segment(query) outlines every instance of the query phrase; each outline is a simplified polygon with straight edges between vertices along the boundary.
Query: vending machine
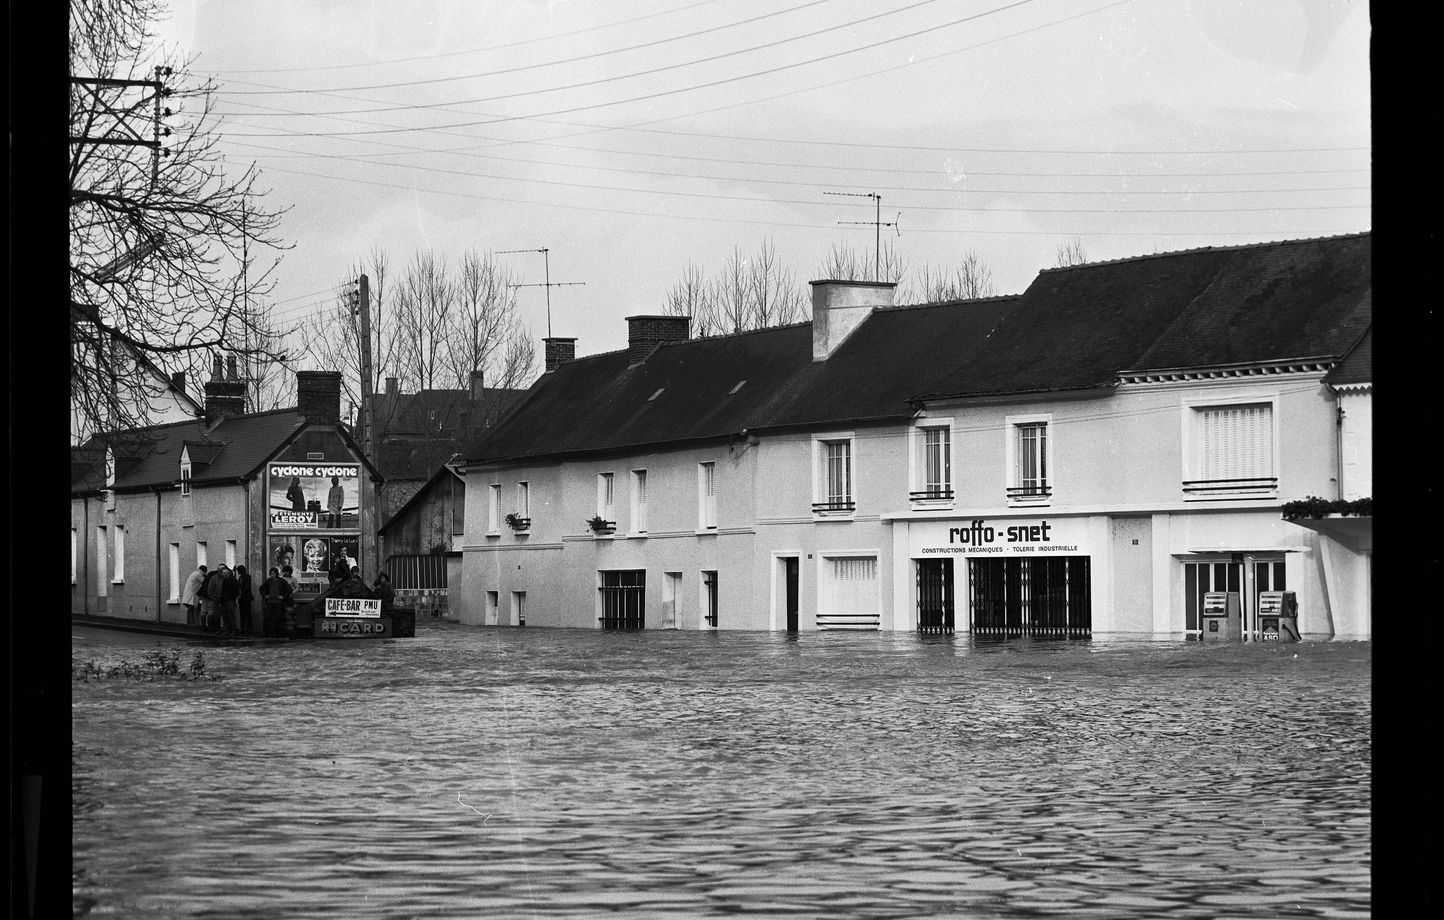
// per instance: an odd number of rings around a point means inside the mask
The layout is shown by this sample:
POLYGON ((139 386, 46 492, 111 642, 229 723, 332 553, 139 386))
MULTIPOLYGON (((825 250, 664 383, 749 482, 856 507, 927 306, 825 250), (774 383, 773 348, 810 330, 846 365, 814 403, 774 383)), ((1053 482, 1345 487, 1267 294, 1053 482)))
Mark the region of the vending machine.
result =
POLYGON ((1242 641, 1241 595, 1237 592, 1206 592, 1203 597, 1203 601, 1200 638, 1204 641, 1242 641))
POLYGON ((1300 642, 1296 596, 1293 591, 1266 591, 1259 594, 1258 613, 1260 641, 1300 642))

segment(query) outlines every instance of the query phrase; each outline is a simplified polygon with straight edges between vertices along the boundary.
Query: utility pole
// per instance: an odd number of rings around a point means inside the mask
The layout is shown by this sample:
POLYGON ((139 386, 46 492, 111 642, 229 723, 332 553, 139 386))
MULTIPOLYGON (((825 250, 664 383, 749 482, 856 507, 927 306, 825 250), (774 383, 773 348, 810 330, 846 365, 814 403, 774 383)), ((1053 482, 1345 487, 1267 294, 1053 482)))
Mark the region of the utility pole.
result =
POLYGON ((528 249, 500 251, 496 254, 522 253, 527 252, 541 252, 544 256, 545 283, 541 284, 532 283, 528 284, 512 284, 508 286, 514 289, 520 287, 537 286, 543 286, 546 290, 547 330, 547 338, 552 337, 550 303, 550 286, 566 286, 585 285, 585 282, 564 282, 552 283, 549 279, 549 251, 546 247, 539 249, 528 249))
MULTIPOLYGON (((96 110, 111 119, 98 136, 84 135, 70 135, 69 140, 75 144, 143 146, 152 148, 152 185, 158 182, 159 158, 166 153, 161 146, 161 137, 171 135, 170 129, 161 127, 161 119, 173 114, 172 110, 161 105, 162 98, 172 96, 172 90, 165 86, 163 78, 173 75, 172 67, 156 66, 154 80, 137 80, 70 76, 70 84, 85 88, 95 101, 96 110), (113 104, 102 97, 102 91, 108 89, 124 90, 138 87, 150 88, 154 93, 128 104, 113 104), (148 101, 153 101, 152 136, 148 141, 130 122, 148 101)), ((73 156, 72 163, 77 164, 81 158, 73 156)))
MULTIPOLYGON (((884 223, 880 221, 880 206, 881 196, 875 193, 857 193, 826 192, 822 194, 846 197, 863 197, 873 199, 875 203, 875 218, 874 222, 850 221, 837 221, 841 225, 873 225, 875 229, 875 244, 874 281, 879 281, 880 261, 880 229, 884 226, 898 228, 898 221, 884 223)), ((897 218, 900 219, 900 211, 897 218)), ((900 236, 900 230, 896 231, 900 236)))
POLYGON ((363 439, 363 449, 370 462, 376 462, 373 452, 374 440, 374 418, 373 375, 371 359, 369 290, 369 280, 367 275, 362 273, 357 281, 356 300, 356 310, 360 317, 361 387, 363 439))

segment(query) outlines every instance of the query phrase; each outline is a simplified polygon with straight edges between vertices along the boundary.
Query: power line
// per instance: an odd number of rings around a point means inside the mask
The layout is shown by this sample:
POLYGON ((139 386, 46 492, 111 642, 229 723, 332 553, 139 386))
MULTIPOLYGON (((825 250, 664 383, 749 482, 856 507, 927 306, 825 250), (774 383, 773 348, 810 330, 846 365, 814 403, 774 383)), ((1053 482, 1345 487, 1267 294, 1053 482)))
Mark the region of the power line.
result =
MULTIPOLYGON (((411 87, 493 77, 531 70, 580 62, 653 47, 754 23, 825 3, 831 0, 810 0, 801 5, 682 35, 574 57, 495 70, 448 77, 384 84, 327 88, 323 90, 290 89, 221 91, 226 96, 295 94, 331 94, 339 91, 352 92, 411 87)), ((647 71, 610 77, 568 86, 530 91, 516 95, 530 95, 588 86, 705 63, 807 38, 889 15, 906 12, 917 7, 934 3, 939 0, 922 0, 912 6, 875 15, 862 20, 758 46, 647 71)), ((433 108, 487 101, 512 97, 501 96, 447 102, 317 114, 347 114, 433 108)))
POLYGON ((346 64, 296 68, 227 70, 220 73, 285 73, 348 69, 423 61, 433 61, 445 58, 469 55, 559 40, 631 24, 676 13, 686 12, 718 2, 718 0, 702 0, 687 6, 661 11, 589 28, 462 51, 448 52, 395 59, 346 64))
MULTIPOLYGON (((430 126, 426 128, 400 127, 353 132, 309 133, 296 133, 290 136, 345 137, 395 133, 422 130, 431 131, 480 126, 591 110, 636 102, 648 101, 674 95, 712 88, 762 76, 767 76, 870 50, 1010 10, 1031 3, 1035 0, 1015 0, 1015 2, 940 25, 801 61, 703 83, 665 90, 625 99, 566 108, 524 116, 491 117, 483 120, 430 126)), ((237 133, 233 136, 268 136, 263 134, 249 134, 237 133)), ((510 96, 500 96, 493 99, 513 98, 510 96)))

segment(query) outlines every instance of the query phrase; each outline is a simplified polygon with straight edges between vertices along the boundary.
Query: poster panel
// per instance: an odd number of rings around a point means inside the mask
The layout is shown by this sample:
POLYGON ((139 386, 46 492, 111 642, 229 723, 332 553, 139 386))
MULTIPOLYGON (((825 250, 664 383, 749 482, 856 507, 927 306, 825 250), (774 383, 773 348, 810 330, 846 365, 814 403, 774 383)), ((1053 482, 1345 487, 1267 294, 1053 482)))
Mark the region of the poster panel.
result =
POLYGON ((329 585, 332 568, 344 562, 348 569, 359 565, 359 536, 326 536, 319 533, 298 533, 294 534, 271 534, 268 539, 268 554, 267 571, 271 565, 280 569, 287 565, 293 567, 293 576, 297 579, 296 594, 301 601, 313 598, 329 585))
POLYGON ((267 464, 267 507, 271 527, 318 529, 330 530, 359 528, 361 469, 359 463, 310 463, 278 462, 267 464))

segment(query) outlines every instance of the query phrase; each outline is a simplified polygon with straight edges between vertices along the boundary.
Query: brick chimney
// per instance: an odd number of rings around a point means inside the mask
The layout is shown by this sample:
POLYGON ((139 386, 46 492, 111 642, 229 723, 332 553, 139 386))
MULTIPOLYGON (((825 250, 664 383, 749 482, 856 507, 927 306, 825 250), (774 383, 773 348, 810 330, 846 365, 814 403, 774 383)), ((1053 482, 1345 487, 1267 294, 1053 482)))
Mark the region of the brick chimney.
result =
POLYGON ((394 396, 398 395, 398 378, 393 376, 385 378, 385 395, 390 396, 394 396))
POLYGON ((171 387, 175 390, 183 394, 185 393, 185 379, 186 375, 185 371, 178 371, 172 373, 170 377, 171 387))
POLYGON ((825 361, 853 331, 878 307, 892 306, 896 284, 891 282, 817 280, 811 282, 812 302, 813 362, 825 361))
MULTIPOLYGON (((204 385, 203 389, 205 398, 204 416, 207 427, 212 426, 223 419, 243 414, 245 409, 246 382, 233 376, 228 379, 225 375, 221 355, 217 354, 213 356, 212 376, 204 385)), ((234 372, 234 356, 229 359, 234 372)))
POLYGON ((545 372, 551 372, 561 365, 575 360, 576 338, 549 337, 544 339, 545 353, 545 372))
POLYGON ((337 371, 297 371, 297 411, 304 416, 309 424, 336 425, 340 420, 340 395, 341 373, 337 371))
POLYGON ((479 370, 473 370, 470 372, 469 385, 469 397, 472 402, 480 401, 483 397, 484 383, 484 378, 483 371, 479 370))
POLYGON ((628 324, 628 348, 629 366, 641 363, 653 350, 659 344, 685 341, 689 338, 690 316, 656 315, 639 315, 625 318, 628 324))

